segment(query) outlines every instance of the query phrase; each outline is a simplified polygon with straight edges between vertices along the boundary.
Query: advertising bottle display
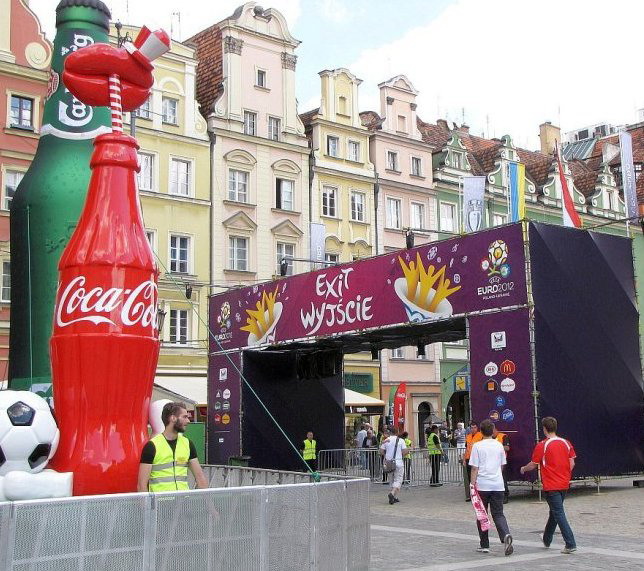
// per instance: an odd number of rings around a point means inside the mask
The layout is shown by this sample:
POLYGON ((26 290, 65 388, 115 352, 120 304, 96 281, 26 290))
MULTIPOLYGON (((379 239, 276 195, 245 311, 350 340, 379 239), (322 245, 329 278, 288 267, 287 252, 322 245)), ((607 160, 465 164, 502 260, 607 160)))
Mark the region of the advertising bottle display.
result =
POLYGON ((134 44, 127 43, 124 48, 96 45, 80 50, 67 60, 63 77, 66 87, 85 103, 111 106, 113 132, 96 137, 90 166, 92 171, 86 202, 76 228, 60 260, 60 274, 50 348, 51 353, 55 410, 61 440, 49 467, 60 472, 73 472, 73 495, 135 492, 141 450, 148 437, 148 414, 159 349, 157 321, 157 267, 145 233, 137 190, 138 146, 135 139, 122 133, 122 109, 133 110, 147 99, 153 80, 150 60, 169 49, 169 38, 163 33, 152 34, 144 27, 134 44))
POLYGON ((11 202, 11 277, 12 299, 11 310, 9 386, 15 390, 32 390, 47 398, 51 397, 51 377, 49 346, 58 278, 58 261, 77 223, 86 195, 90 175, 89 162, 92 151, 92 140, 99 134, 109 132, 110 113, 108 108, 94 108, 80 101, 65 88, 60 76, 66 57, 79 49, 92 44, 107 43, 110 13, 106 6, 98 0, 62 0, 56 10, 56 31, 48 90, 38 148, 30 168, 19 185, 11 202))

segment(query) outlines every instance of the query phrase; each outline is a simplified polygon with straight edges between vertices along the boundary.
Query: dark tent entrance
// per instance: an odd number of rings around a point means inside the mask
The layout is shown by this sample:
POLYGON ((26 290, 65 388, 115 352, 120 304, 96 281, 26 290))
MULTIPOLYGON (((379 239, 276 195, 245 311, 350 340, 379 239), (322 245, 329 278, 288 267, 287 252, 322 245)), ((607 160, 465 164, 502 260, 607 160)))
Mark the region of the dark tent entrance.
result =
MULTIPOLYGON (((243 444, 243 454, 251 457, 252 466, 302 471, 303 466, 289 441, 299 448, 309 430, 313 431, 319 449, 344 449, 344 419, 343 354, 351 352, 390 349, 400 346, 459 340, 466 337, 465 318, 456 318, 445 321, 386 328, 373 331, 318 340, 312 343, 290 343, 279 347, 260 350, 246 350, 241 353, 241 370, 248 384, 241 382, 242 419, 241 426, 241 440, 243 444)), ((227 463, 226 448, 219 446, 214 448, 224 453, 208 460, 213 463, 227 463)), ((216 360, 225 366, 226 356, 216 360)))
MULTIPOLYGON (((644 470, 644 384, 642 380, 631 240, 625 238, 535 223, 519 223, 240 289, 210 297, 210 343, 208 401, 208 463, 226 463, 231 456, 248 455, 255 466, 299 470, 303 467, 297 453, 308 430, 313 430, 321 448, 343 448, 344 406, 342 355, 347 353, 468 338, 470 349, 470 394, 472 417, 478 421, 490 417, 502 431, 511 435, 510 477, 518 478, 518 467, 528 461, 535 442, 541 437, 539 421, 550 414, 559 418, 561 434, 574 442, 579 458, 575 475, 611 475, 644 470)), ((466 395, 456 393, 449 404, 453 415, 468 408, 466 395)), ((420 427, 433 412, 418 409, 420 427)))

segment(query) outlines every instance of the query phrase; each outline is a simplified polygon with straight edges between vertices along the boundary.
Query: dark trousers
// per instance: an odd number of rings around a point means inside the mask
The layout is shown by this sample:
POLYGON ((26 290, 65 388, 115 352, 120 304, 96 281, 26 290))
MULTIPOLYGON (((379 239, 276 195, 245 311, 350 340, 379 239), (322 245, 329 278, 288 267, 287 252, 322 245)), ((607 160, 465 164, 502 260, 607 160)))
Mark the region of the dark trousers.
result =
POLYGON ((403 458, 404 468, 404 473, 403 482, 409 483, 410 481, 411 467, 411 458, 408 456, 403 458))
POLYGON ((573 532, 567 520, 563 505, 567 491, 546 491, 545 495, 549 508, 549 517, 544 530, 543 540, 546 545, 550 545, 552 541, 556 527, 559 526, 566 547, 571 548, 577 547, 573 532))
POLYGON ((312 459, 310 460, 305 460, 306 463, 313 472, 317 471, 317 461, 316 459, 312 459))
POLYGON ((508 468, 507 464, 502 466, 502 475, 504 483, 504 497, 507 499, 509 496, 509 492, 507 476, 507 468, 508 468))
POLYGON ((435 484, 439 483, 440 475, 440 471, 442 455, 440 454, 430 454, 431 469, 432 471, 431 475, 430 484, 435 484))
MULTIPOLYGON (((483 491, 479 490, 479 494, 484 505, 493 520, 502 543, 508 533, 509 535, 509 528, 503 510, 503 505, 504 491, 483 491)), ((482 531, 479 523, 477 519, 477 524, 480 540, 480 546, 484 548, 489 548, 489 540, 488 531, 482 531)))
POLYGON ((470 485, 471 467, 468 460, 464 467, 464 480, 465 494, 466 500, 470 500, 470 485))

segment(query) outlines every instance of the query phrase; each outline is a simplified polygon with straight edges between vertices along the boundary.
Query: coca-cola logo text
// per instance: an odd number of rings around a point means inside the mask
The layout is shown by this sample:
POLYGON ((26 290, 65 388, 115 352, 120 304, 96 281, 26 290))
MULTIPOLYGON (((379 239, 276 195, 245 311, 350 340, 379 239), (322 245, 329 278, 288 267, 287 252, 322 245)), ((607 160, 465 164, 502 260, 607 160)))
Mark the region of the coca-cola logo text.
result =
POLYGON ((110 314, 120 306, 120 320, 123 326, 132 326, 139 323, 144 327, 152 325, 156 328, 156 315, 157 285, 152 281, 144 281, 133 289, 93 287, 89 289, 85 287, 86 280, 85 276, 78 276, 69 282, 60 296, 56 312, 56 324, 61 327, 84 321, 92 322, 96 325, 106 323, 117 326, 110 318, 102 314, 110 314))

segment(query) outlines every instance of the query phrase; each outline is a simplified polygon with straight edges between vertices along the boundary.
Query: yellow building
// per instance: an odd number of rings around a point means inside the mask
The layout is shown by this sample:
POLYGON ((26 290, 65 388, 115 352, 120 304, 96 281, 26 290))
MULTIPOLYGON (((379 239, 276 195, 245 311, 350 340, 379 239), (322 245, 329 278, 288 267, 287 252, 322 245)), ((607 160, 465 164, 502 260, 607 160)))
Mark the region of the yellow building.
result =
MULTIPOLYGON (((154 84, 150 98, 135 114, 135 135, 139 144, 140 172, 138 178, 145 228, 159 267, 159 306, 165 313, 161 335, 162 343, 155 384, 169 391, 192 401, 202 400, 197 394, 205 394, 207 363, 208 286, 210 279, 210 157, 206 122, 199 112, 195 98, 196 66, 195 49, 173 40, 171 50, 154 62, 154 84), (203 392, 194 390, 196 379, 203 380, 203 392)), ((123 26, 120 33, 135 39, 139 28, 123 26)), ((113 28, 111 40, 117 42, 116 32, 113 28)), ((131 116, 124 120, 131 125, 131 116)))
MULTIPOLYGON (((313 150, 311 187, 311 222, 323 225, 325 230, 324 259, 329 264, 348 262, 376 254, 376 224, 374 207, 375 169, 369 158, 369 132, 361 123, 358 104, 358 88, 361 81, 348 70, 340 69, 320 71, 321 83, 321 103, 319 108, 301 115, 307 137, 313 150)), ((372 360, 371 352, 345 355, 344 366, 344 380, 346 388, 380 399, 380 360, 372 360)))

